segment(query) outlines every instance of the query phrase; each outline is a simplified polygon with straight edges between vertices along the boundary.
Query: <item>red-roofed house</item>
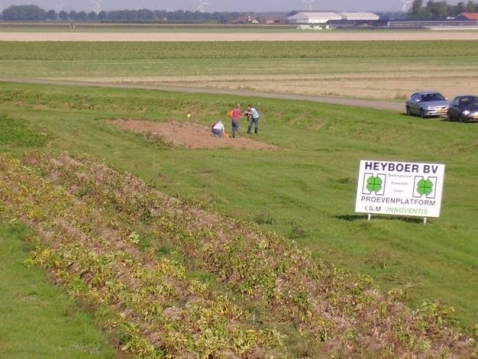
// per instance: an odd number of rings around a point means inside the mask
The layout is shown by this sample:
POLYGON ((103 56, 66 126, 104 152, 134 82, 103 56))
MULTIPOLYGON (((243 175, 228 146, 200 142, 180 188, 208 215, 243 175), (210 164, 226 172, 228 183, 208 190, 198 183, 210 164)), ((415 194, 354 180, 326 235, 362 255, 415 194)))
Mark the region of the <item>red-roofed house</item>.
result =
POLYGON ((464 12, 466 13, 462 13, 455 17, 454 20, 467 20, 478 21, 478 13, 468 13, 464 12))

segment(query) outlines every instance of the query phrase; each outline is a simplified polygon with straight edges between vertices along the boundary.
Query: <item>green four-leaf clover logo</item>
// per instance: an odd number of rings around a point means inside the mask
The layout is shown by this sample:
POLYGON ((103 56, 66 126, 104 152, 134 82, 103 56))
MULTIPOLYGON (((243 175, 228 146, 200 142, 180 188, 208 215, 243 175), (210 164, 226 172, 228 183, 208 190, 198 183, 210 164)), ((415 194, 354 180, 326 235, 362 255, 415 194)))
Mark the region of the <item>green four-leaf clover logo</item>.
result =
POLYGON ((421 179, 417 184, 417 193, 423 196, 424 195, 430 195, 433 191, 433 182, 429 180, 421 179))
POLYGON ((372 176, 367 179, 367 183, 366 187, 368 191, 373 192, 379 192, 382 188, 383 181, 378 176, 376 177, 372 176))

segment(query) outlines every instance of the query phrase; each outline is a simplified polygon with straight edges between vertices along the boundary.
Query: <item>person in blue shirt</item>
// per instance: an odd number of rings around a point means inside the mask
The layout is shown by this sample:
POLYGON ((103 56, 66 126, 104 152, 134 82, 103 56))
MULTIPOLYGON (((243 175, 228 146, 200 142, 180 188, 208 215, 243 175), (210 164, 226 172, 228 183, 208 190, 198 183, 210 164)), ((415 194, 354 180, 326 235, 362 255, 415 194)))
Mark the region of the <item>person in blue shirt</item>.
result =
POLYGON ((244 114, 248 117, 248 121, 249 123, 247 131, 250 134, 252 130, 253 125, 254 127, 254 131, 257 135, 258 131, 258 123, 260 115, 256 108, 251 105, 248 105, 247 109, 244 114))

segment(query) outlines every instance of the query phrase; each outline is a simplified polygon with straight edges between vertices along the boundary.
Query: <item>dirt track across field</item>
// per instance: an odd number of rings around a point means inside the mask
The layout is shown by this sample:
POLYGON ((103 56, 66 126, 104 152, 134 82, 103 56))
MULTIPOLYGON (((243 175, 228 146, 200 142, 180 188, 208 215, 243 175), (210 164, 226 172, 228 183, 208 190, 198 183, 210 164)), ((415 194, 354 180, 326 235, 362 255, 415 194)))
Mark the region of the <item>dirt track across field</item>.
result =
POLYGON ((432 31, 378 31, 335 31, 325 30, 312 32, 308 31, 265 33, 243 32, 187 32, 183 33, 155 32, 136 33, 132 32, 83 32, 79 29, 73 29, 62 32, 0 32, 0 41, 101 41, 114 41, 119 42, 132 41, 149 42, 172 41, 176 42, 195 41, 379 41, 458 40, 478 40, 478 30, 432 31))

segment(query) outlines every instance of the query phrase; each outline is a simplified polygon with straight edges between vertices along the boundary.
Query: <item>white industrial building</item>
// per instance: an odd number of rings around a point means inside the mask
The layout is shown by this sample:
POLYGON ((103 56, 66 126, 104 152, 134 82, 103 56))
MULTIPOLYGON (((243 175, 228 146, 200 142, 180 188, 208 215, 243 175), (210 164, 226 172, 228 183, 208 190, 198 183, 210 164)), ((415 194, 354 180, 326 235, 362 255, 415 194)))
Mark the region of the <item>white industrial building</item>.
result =
POLYGON ((288 22, 296 24, 324 24, 331 20, 341 20, 342 18, 338 13, 332 12, 300 12, 292 16, 288 17, 288 22))
POLYGON ((340 12, 339 15, 342 16, 342 20, 357 21, 377 21, 380 19, 379 15, 369 12, 340 12))
POLYGON ((339 12, 341 13, 333 12, 300 12, 287 18, 289 23, 298 24, 325 24, 331 21, 375 21, 379 20, 379 16, 373 13, 369 12, 339 12))

